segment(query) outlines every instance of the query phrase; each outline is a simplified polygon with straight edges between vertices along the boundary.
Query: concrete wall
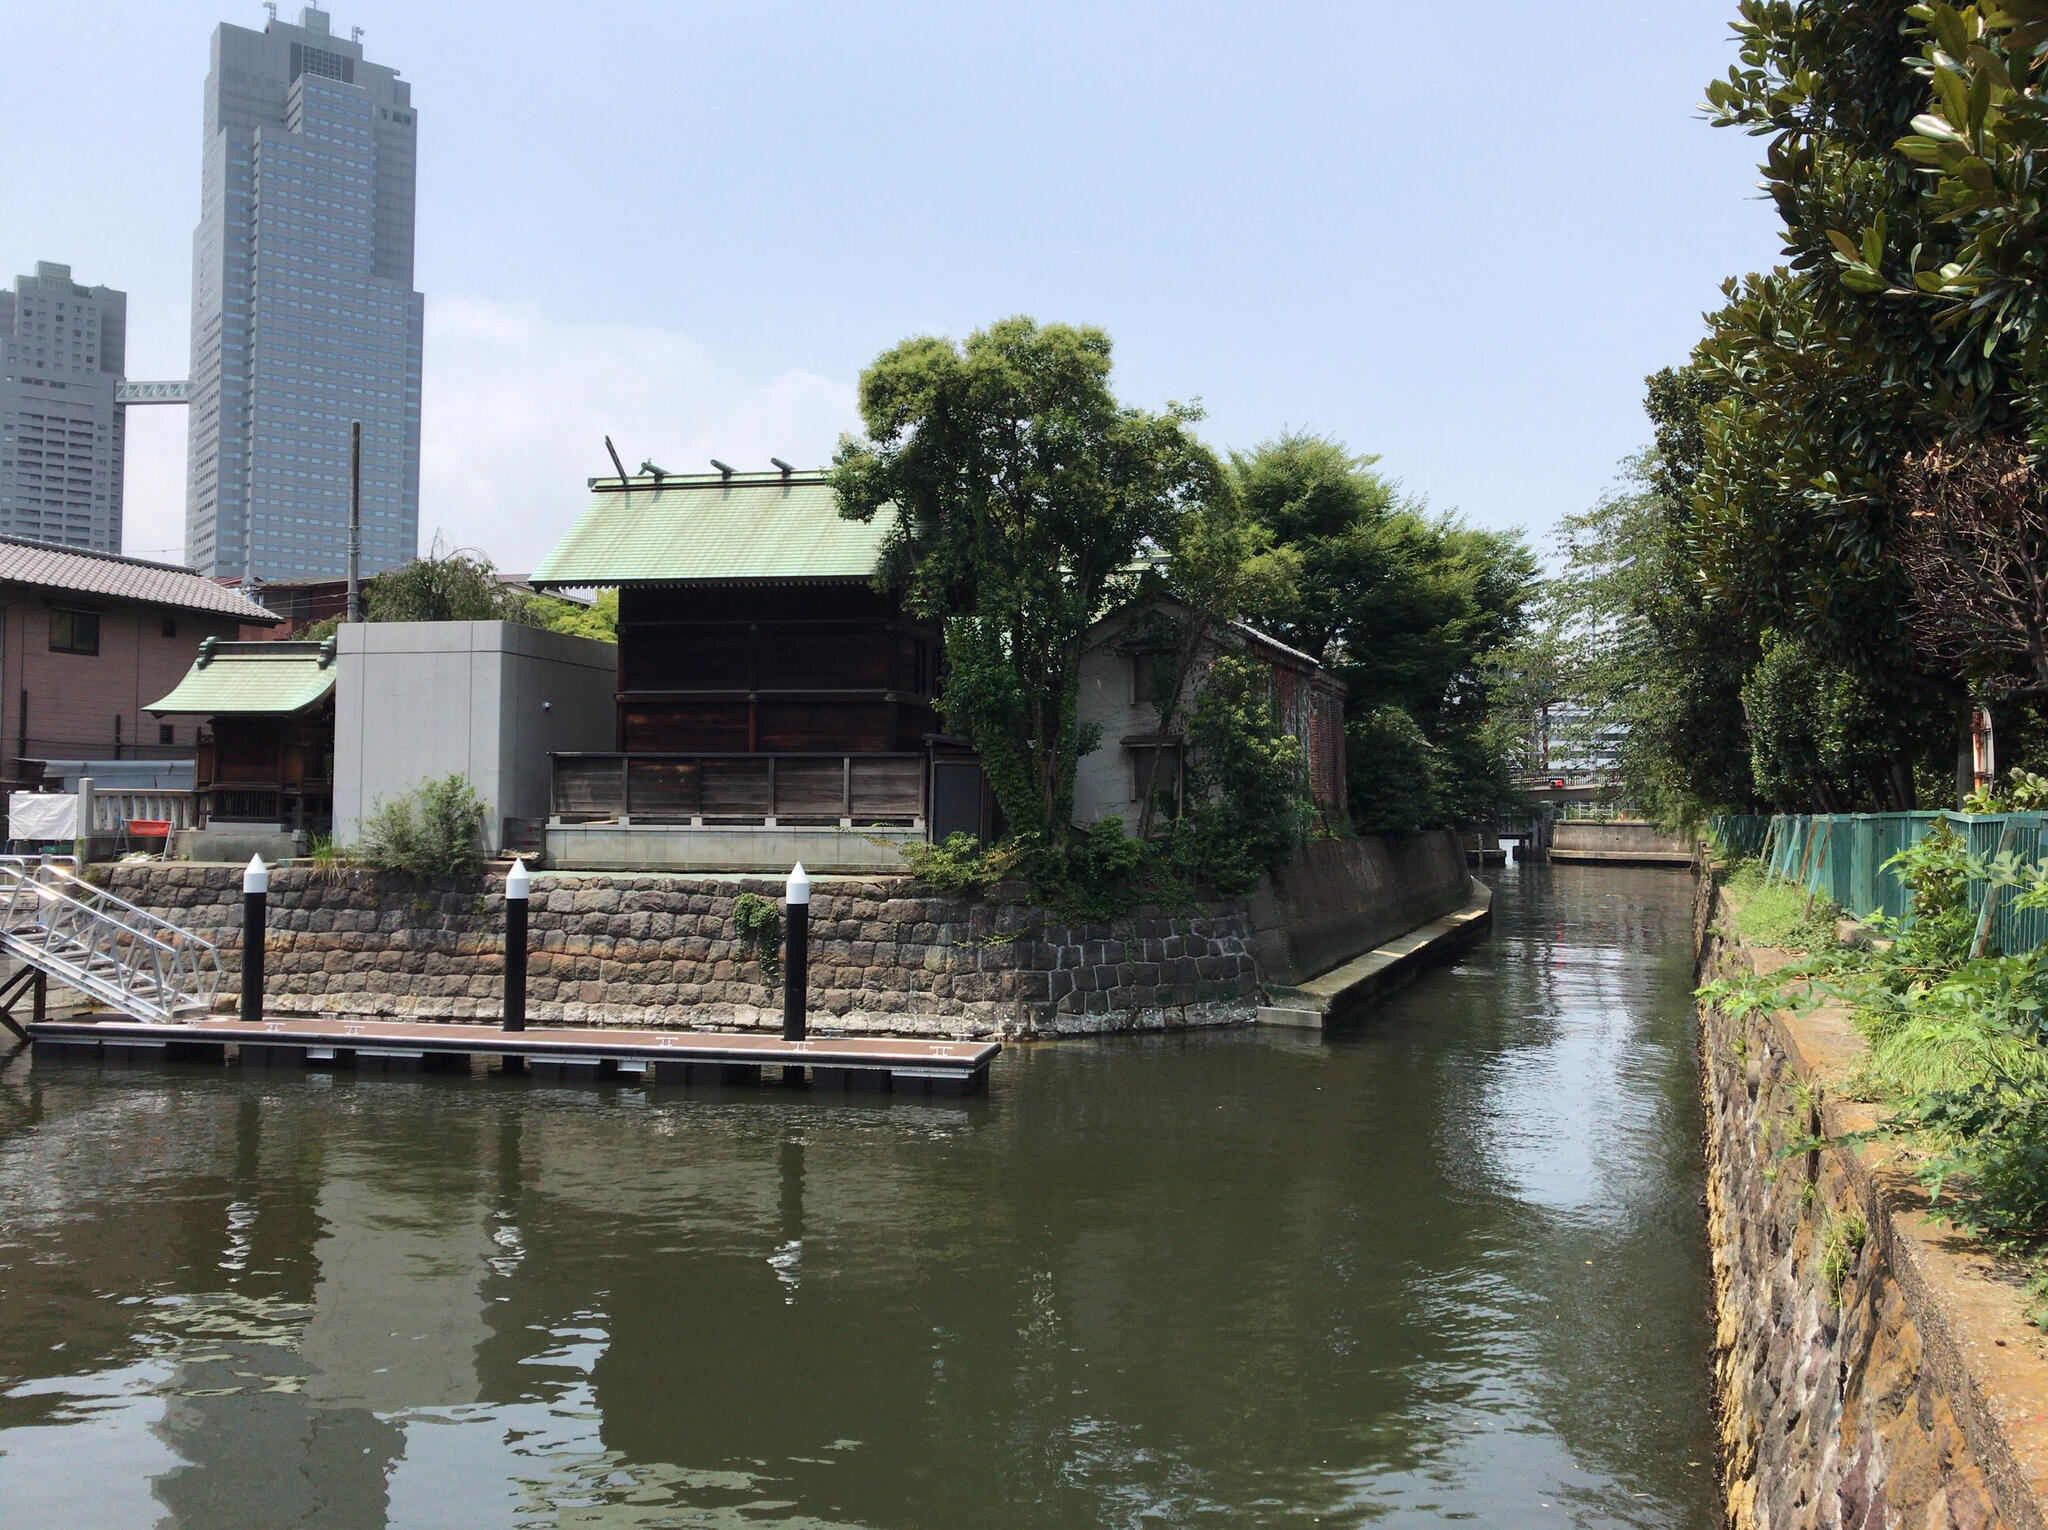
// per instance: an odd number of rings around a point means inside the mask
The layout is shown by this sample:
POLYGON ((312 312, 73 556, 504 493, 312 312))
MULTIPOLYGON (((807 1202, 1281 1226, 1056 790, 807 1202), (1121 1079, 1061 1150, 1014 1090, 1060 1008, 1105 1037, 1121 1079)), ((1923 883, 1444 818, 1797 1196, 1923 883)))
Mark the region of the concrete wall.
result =
POLYGON ((1619 863, 1692 864, 1695 846, 1687 835, 1669 833, 1648 822, 1624 820, 1604 821, 1559 820, 1553 826, 1549 857, 1561 861, 1611 861, 1619 863))
POLYGON ((426 778, 461 772, 491 807, 486 822, 487 849, 498 850, 506 817, 543 818, 549 813, 550 751, 609 750, 614 743, 615 646, 599 641, 503 622, 345 624, 339 629, 334 813, 337 839, 353 842, 361 819, 378 801, 410 790, 426 778))
POLYGON ((1373 836, 1308 842, 1287 866, 1265 878, 1251 900, 1256 942, 1267 982, 1290 986, 1315 976, 1461 906, 1471 889, 1465 858, 1454 832, 1444 830, 1401 836, 1373 836))
MULTIPOLYGON (((1703 1007, 1701 1048, 1707 1108, 1708 1212, 1716 1301, 1714 1379, 1721 1412, 1721 1466, 1727 1523, 1736 1529, 1923 1526, 1931 1530, 2040 1530, 2048 1481, 2048 1350, 2026 1314, 2025 1271, 1933 1219, 1900 1142, 1843 1140, 1876 1124, 1879 1115, 1848 1083, 1866 1048, 1839 1005, 1732 1014, 1703 1007), (1787 1146, 1819 1139, 1835 1145, 1788 1153, 1787 1146)), ((1732 978, 1780 970, 1791 956, 1742 946, 1708 876, 1697 919, 1705 976, 1732 978)))

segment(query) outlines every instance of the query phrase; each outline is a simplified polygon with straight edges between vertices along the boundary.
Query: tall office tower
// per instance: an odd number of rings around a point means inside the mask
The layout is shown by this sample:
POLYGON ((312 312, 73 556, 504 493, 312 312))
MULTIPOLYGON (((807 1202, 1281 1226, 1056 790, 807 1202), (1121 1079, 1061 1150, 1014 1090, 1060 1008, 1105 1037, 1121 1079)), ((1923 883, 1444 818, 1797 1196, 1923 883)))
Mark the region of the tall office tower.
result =
POLYGON ((124 367, 126 294, 107 288, 78 286, 66 265, 38 261, 34 276, 18 276, 13 292, 0 291, 0 533, 112 553, 120 553, 125 412, 114 401, 124 367))
POLYGON ((208 575, 282 579, 338 577, 346 572, 350 423, 362 423, 362 569, 366 575, 407 561, 416 551, 423 298, 412 290, 416 128, 409 86, 390 68, 366 62, 360 42, 331 36, 327 13, 308 5, 295 26, 272 19, 261 33, 222 23, 214 34, 206 92, 201 221, 195 234, 186 560, 208 575))

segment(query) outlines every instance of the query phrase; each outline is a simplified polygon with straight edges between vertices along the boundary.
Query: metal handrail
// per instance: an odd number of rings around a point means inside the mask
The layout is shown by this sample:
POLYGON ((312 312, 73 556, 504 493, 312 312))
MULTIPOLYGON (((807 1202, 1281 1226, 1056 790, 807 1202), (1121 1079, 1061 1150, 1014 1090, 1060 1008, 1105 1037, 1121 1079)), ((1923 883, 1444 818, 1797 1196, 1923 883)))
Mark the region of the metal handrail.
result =
POLYGON ((86 883, 59 861, 9 856, 0 861, 0 949, 144 1021, 163 1021, 190 1010, 211 1010, 221 974, 217 948, 208 940, 124 899, 86 883))

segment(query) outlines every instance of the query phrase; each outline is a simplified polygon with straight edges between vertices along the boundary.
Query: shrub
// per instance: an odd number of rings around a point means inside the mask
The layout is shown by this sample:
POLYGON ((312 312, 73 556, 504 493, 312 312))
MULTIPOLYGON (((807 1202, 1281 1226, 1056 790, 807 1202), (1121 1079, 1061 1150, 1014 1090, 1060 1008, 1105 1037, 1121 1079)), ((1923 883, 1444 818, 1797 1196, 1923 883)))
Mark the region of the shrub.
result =
POLYGON ((418 787, 393 799, 379 799, 360 825, 357 855, 372 868, 421 880, 470 877, 482 871, 481 832, 487 806, 460 773, 423 781, 418 787))

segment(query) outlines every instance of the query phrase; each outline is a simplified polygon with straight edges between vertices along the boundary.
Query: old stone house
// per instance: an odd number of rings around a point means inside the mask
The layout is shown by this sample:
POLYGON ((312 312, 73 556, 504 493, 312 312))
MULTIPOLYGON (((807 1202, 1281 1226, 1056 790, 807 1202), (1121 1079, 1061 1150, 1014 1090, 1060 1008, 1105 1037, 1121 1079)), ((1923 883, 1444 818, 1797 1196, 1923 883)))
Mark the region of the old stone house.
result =
POLYGON ((1263 667, 1275 723, 1300 742, 1311 799, 1323 811, 1341 815, 1345 806, 1344 683, 1309 656, 1242 622, 1217 622, 1203 642, 1183 683, 1176 720, 1163 732, 1159 703, 1160 671, 1173 668, 1172 636, 1193 614, 1171 598, 1154 597, 1103 618, 1091 632, 1080 668, 1079 720, 1098 732, 1097 746, 1078 763, 1075 797, 1075 820, 1089 824, 1114 815, 1135 827, 1148 782, 1164 799, 1177 804, 1185 790, 1186 732, 1201 671, 1221 652, 1246 656, 1263 667))

